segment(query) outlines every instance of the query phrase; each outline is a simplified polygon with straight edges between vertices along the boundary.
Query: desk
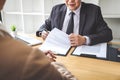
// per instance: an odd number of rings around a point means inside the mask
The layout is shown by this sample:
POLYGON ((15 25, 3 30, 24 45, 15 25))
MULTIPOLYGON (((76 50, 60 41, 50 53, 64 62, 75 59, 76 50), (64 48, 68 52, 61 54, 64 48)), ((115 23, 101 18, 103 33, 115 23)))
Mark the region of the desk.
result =
MULTIPOLYGON (((75 56, 74 56, 70 54, 71 50, 67 56, 57 56, 57 62, 63 63, 67 68, 68 70, 72 72, 73 75, 79 79, 77 80, 120 80, 120 64, 119 62, 115 62, 103 60, 96 59, 83 57, 75 56)), ((36 47, 40 47, 40 45, 38 46, 34 46, 36 47)))
POLYGON ((120 63, 116 62, 107 61, 103 60, 95 59, 90 58, 80 57, 69 55, 65 56, 67 57, 59 56, 57 56, 57 61, 62 63, 66 66, 68 70, 72 72, 72 74, 73 74, 80 80, 120 80, 120 63))

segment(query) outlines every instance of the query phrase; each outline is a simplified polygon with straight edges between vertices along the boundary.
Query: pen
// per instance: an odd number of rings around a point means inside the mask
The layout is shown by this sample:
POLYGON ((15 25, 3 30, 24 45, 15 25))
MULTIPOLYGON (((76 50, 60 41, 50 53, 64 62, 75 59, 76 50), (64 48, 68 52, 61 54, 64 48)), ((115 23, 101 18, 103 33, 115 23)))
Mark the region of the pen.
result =
POLYGON ((51 32, 47 30, 47 29, 43 30, 47 33, 51 32))
POLYGON ((46 32, 50 32, 46 29, 45 30, 46 32))

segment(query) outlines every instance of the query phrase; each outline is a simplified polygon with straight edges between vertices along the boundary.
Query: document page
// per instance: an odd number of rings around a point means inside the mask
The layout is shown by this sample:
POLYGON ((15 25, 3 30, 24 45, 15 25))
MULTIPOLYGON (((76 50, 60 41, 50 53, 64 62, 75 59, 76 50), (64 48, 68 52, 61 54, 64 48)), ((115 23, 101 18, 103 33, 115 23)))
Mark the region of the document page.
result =
POLYGON ((57 54, 62 55, 66 55, 69 50, 71 46, 70 47, 70 42, 68 36, 69 35, 60 30, 56 28, 54 28, 49 34, 44 42, 41 46, 40 49, 43 50, 50 50, 56 53, 57 54))
POLYGON ((91 46, 86 45, 78 46, 73 53, 73 55, 78 55, 85 54, 90 55, 94 55, 99 58, 106 58, 106 57, 107 43, 102 43, 98 44, 91 46))

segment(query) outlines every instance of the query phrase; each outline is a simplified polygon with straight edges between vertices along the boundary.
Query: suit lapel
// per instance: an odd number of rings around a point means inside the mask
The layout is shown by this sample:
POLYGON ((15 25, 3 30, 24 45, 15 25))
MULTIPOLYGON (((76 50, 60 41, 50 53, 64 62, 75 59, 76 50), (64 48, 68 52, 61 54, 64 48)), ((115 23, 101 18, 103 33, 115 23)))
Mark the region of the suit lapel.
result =
POLYGON ((62 11, 60 11, 59 16, 60 14, 60 18, 59 18, 60 20, 59 25, 61 26, 57 27, 61 30, 62 30, 64 20, 67 8, 68 7, 64 6, 62 11))
POLYGON ((85 5, 86 4, 82 3, 80 14, 80 19, 79 30, 79 34, 81 34, 82 36, 83 32, 85 21, 86 12, 85 5))

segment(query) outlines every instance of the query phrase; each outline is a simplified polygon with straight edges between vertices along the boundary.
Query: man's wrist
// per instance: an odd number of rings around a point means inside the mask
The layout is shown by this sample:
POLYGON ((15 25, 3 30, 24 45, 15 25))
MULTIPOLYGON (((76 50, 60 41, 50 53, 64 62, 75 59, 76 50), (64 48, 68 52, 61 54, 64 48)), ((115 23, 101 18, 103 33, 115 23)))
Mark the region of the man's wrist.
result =
POLYGON ((85 39, 85 44, 88 45, 90 44, 90 38, 88 36, 84 36, 86 40, 85 39))

